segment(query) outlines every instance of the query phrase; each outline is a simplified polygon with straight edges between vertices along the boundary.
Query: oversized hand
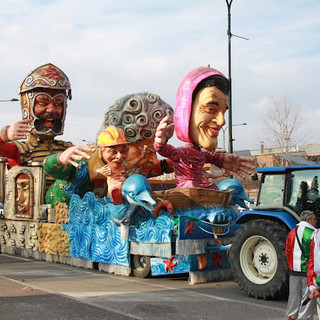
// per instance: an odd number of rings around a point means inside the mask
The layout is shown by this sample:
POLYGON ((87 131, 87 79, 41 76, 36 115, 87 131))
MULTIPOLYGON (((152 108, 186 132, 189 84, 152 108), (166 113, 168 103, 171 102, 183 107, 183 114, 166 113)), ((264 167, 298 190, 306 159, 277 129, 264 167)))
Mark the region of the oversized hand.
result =
POLYGON ((250 157, 244 157, 234 154, 226 154, 224 157, 223 168, 227 170, 231 171, 237 174, 242 178, 246 178, 246 176, 252 174, 253 172, 256 168, 253 164, 254 162, 254 158, 250 157))
POLYGON ((10 141, 22 139, 26 139, 27 137, 27 135, 30 131, 32 127, 31 128, 32 119, 24 119, 13 124, 8 128, 7 133, 8 138, 10 141))
POLYGON ((86 153, 89 152, 94 152, 95 148, 91 146, 87 145, 83 146, 77 146, 71 147, 67 149, 58 156, 58 160, 60 164, 71 164, 76 167, 80 166, 79 165, 75 160, 82 160, 83 158, 90 159, 90 156, 86 153))
POLYGON ((168 123, 169 118, 170 117, 166 116, 160 122, 157 128, 155 135, 155 141, 157 144, 161 146, 166 144, 174 128, 174 124, 172 123, 168 123))

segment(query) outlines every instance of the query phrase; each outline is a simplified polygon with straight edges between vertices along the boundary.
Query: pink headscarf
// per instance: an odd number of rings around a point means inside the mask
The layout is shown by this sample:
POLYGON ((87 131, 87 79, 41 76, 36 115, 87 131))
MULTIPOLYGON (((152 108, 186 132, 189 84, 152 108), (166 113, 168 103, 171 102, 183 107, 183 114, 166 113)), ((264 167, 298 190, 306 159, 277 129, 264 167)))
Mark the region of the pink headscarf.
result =
POLYGON ((176 96, 176 103, 174 113, 174 117, 175 131, 178 138, 183 141, 188 143, 192 143, 189 136, 189 126, 192 104, 192 96, 193 92, 196 87, 202 80, 211 76, 218 75, 222 76, 226 78, 223 74, 213 68, 207 67, 202 66, 191 71, 186 74, 182 79, 178 88, 176 96))

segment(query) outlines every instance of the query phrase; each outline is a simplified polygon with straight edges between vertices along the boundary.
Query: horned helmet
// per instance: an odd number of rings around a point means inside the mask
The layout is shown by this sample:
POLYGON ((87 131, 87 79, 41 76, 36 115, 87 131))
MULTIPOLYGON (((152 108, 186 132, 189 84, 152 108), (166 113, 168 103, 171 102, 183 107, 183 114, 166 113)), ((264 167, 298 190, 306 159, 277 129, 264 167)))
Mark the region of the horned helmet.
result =
POLYGON ((18 90, 21 97, 22 119, 33 119, 33 133, 44 138, 63 134, 67 105, 67 100, 72 98, 70 81, 64 72, 53 64, 49 63, 37 68, 30 73, 24 80, 18 90), (40 116, 35 115, 34 108, 36 97, 44 94, 48 95, 53 99, 58 95, 63 96, 64 103, 63 104, 63 113, 54 123, 54 125, 46 126, 43 122, 40 116))

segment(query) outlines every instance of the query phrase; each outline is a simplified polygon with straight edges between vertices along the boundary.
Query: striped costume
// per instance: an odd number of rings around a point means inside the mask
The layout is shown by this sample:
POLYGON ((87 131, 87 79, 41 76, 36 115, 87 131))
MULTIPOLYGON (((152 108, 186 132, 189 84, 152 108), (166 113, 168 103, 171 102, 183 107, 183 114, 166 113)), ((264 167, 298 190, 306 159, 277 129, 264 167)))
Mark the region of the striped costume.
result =
POLYGON ((288 263, 290 278, 290 289, 286 315, 292 319, 313 319, 313 314, 315 306, 315 302, 311 301, 305 306, 301 307, 301 303, 308 297, 309 293, 307 282, 307 265, 309 258, 311 241, 315 230, 316 230, 311 224, 305 221, 301 221, 297 226, 297 227, 289 232, 286 243, 286 254, 288 263), (300 248, 300 244, 302 248, 302 252, 300 248))
POLYGON ((224 158, 223 154, 219 153, 215 153, 200 149, 200 147, 193 144, 190 144, 182 147, 176 148, 169 144, 166 144, 160 147, 156 142, 154 145, 156 151, 162 156, 172 160, 176 180, 177 188, 190 187, 198 187, 214 189, 218 189, 215 183, 211 182, 204 182, 202 178, 203 178, 203 167, 205 163, 211 163, 220 168, 222 167, 224 158))
MULTIPOLYGON (((312 290, 320 287, 320 235, 319 231, 320 229, 318 229, 314 234, 314 236, 311 243, 310 250, 310 258, 307 267, 307 277, 308 281, 309 291, 313 291, 312 290)), ((319 298, 316 300, 318 318, 320 318, 320 303, 319 298)))
POLYGON ((310 252, 310 257, 308 265, 307 275, 308 279, 308 285, 310 290, 320 287, 320 237, 319 228, 315 233, 311 243, 310 252))

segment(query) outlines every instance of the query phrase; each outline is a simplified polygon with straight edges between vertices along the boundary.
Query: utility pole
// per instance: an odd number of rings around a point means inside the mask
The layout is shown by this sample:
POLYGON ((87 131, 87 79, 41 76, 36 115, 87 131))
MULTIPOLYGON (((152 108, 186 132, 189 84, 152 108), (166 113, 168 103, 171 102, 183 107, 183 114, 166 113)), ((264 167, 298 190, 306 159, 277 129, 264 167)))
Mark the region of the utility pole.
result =
POLYGON ((228 28, 227 32, 228 38, 228 74, 230 86, 229 95, 229 106, 228 104, 229 109, 228 124, 229 134, 229 138, 228 151, 230 154, 233 153, 233 146, 232 125, 232 88, 231 67, 231 40, 232 36, 231 29, 231 7, 233 0, 226 0, 226 2, 228 10, 228 28))
POLYGON ((228 76, 230 85, 229 96, 229 103, 228 108, 229 106, 228 121, 228 133, 229 137, 228 150, 229 153, 233 153, 233 143, 232 126, 233 128, 232 119, 232 87, 231 66, 231 40, 232 36, 234 36, 243 39, 248 40, 250 40, 244 37, 232 34, 231 29, 231 7, 233 0, 226 0, 226 2, 228 10, 228 28, 227 32, 228 38, 228 76))

